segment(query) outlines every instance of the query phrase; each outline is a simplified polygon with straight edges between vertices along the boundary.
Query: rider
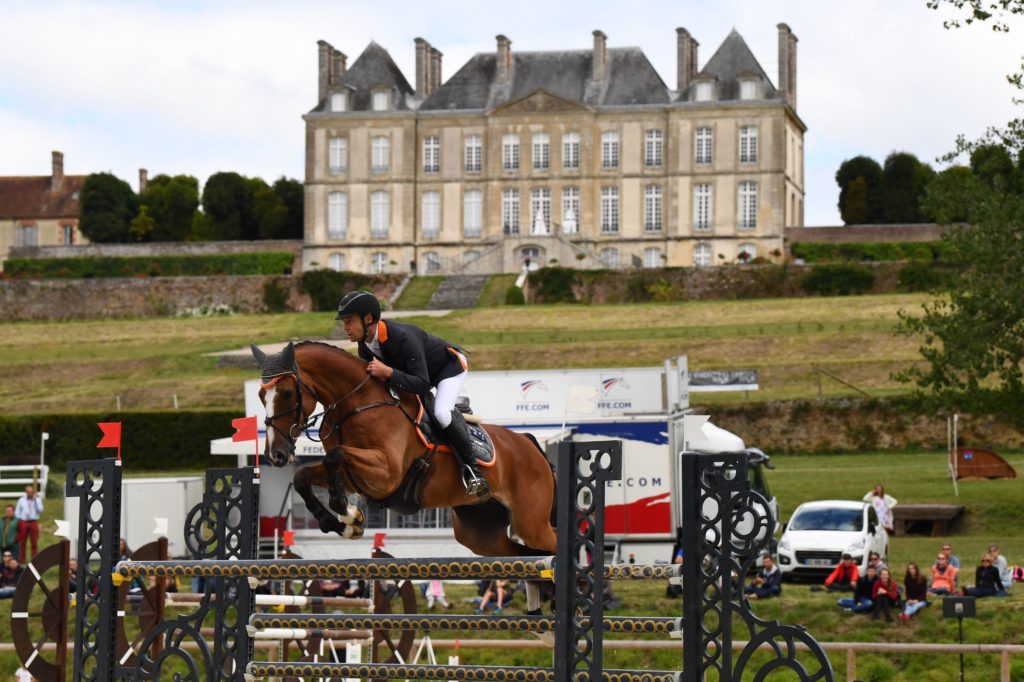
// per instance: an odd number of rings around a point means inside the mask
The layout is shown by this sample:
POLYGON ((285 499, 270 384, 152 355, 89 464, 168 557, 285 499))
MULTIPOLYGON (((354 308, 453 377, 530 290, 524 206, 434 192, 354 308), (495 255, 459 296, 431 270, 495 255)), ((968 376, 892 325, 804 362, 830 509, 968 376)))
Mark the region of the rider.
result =
POLYGON ((464 481, 470 494, 481 496, 489 494, 489 486, 480 473, 466 423, 461 412, 453 407, 468 374, 468 365, 461 350, 411 324, 380 320, 381 308, 378 299, 369 292, 359 290, 348 293, 339 301, 337 319, 342 320, 345 334, 352 342, 358 342, 358 355, 368 362, 367 371, 374 377, 384 381, 390 389, 400 389, 425 397, 429 396, 432 387, 436 387, 433 414, 467 473, 464 481))

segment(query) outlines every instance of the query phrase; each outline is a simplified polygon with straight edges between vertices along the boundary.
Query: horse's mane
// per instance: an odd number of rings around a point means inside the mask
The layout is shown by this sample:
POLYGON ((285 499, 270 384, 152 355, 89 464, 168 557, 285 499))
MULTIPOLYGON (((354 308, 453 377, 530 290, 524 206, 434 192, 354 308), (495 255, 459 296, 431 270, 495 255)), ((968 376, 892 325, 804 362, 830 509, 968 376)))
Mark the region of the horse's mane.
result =
POLYGON ((320 347, 335 353, 340 353, 343 357, 355 359, 364 362, 357 354, 354 354, 342 348, 332 345, 322 341, 314 340, 304 340, 295 344, 296 351, 297 350, 302 347, 309 346, 315 346, 320 347))

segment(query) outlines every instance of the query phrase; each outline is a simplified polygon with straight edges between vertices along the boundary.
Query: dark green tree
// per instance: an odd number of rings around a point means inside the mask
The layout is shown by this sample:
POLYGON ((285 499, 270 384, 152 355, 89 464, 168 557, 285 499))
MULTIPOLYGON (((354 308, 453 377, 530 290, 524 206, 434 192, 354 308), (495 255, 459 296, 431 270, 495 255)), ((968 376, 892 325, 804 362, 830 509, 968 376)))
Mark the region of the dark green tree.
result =
POLYGON ((921 203, 925 190, 934 172, 930 167, 922 163, 912 154, 905 152, 893 152, 886 159, 883 167, 882 182, 883 188, 882 199, 882 222, 891 224, 923 222, 921 203))
POLYGON ((862 155, 843 161, 836 174, 836 181, 840 188, 839 207, 840 213, 845 224, 872 224, 880 222, 882 201, 882 167, 873 159, 862 155), (862 205, 855 205, 851 210, 850 203, 851 184, 859 178, 863 180, 864 196, 862 205))
POLYGON ((151 179, 139 198, 140 204, 146 207, 154 222, 154 227, 149 239, 153 241, 185 241, 189 236, 194 216, 199 207, 199 184, 197 178, 187 175, 168 176, 161 174, 151 179))
POLYGON ((137 214, 131 223, 131 231, 136 241, 147 241, 153 232, 155 225, 154 219, 149 215, 147 206, 141 205, 137 214))
POLYGON ((285 204, 272 188, 265 186, 255 191, 253 197, 253 207, 255 218, 258 228, 258 235, 260 239, 277 239, 283 234, 288 222, 288 210, 285 204))
POLYGON ((202 204, 203 211, 209 220, 209 230, 213 240, 236 240, 249 238, 246 235, 252 225, 251 193, 248 181, 238 173, 230 172, 219 172, 210 176, 203 189, 202 204))
POLYGON ((287 210, 288 217, 283 231, 275 238, 286 239, 304 239, 304 201, 305 191, 302 181, 282 177, 274 182, 273 187, 274 191, 284 204, 287 210))
POLYGON ((980 181, 994 188, 1018 189, 1018 171, 1014 164, 1011 155, 1007 149, 1000 145, 991 144, 977 147, 970 153, 970 166, 974 175, 980 181))
POLYGON ((137 212, 137 197, 128 183, 109 173, 95 173, 89 175, 84 182, 80 194, 80 230, 91 242, 104 243, 130 242, 133 238, 130 224, 137 212))
POLYGON ((848 185, 844 210, 842 216, 845 224, 868 224, 868 197, 867 182, 863 176, 858 176, 848 185))
POLYGON ((922 206, 925 214, 933 221, 941 224, 962 223, 968 220, 968 206, 977 181, 970 168, 960 165, 955 165, 941 171, 928 185, 922 206))

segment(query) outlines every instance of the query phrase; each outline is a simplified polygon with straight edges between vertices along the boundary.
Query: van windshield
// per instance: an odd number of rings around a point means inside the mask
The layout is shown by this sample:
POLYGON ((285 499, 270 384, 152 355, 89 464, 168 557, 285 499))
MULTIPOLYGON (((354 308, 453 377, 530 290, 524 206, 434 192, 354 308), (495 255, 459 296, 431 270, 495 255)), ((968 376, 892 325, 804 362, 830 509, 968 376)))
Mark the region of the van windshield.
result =
POLYGON ((788 527, 792 530, 815 530, 856 532, 862 530, 862 521, 863 515, 862 510, 854 509, 810 509, 801 512, 792 519, 788 527))

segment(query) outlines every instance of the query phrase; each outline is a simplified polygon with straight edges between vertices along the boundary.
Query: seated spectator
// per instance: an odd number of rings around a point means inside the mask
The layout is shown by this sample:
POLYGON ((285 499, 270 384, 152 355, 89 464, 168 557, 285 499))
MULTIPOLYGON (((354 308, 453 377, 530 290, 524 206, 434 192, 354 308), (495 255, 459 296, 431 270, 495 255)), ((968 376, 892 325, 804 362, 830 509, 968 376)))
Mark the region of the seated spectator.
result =
POLYGON ((493 598, 495 605, 494 614, 499 616, 502 611, 502 605, 505 601, 505 597, 507 588, 507 580, 496 580, 491 583, 482 596, 479 606, 475 609, 475 613, 483 613, 493 598))
POLYGON ((1013 579, 1012 572, 1005 557, 1001 553, 999 546, 996 544, 990 544, 988 554, 992 557, 993 564, 999 572, 1000 579, 1002 583, 1004 591, 1009 592, 1013 583, 1013 579))
POLYGON ((782 574, 771 555, 764 555, 763 560, 763 566, 753 579, 750 585, 745 588, 744 592, 748 599, 762 599, 781 595, 782 574))
POLYGON ((436 580, 430 580, 426 583, 427 587, 425 594, 426 597, 428 610, 433 610, 435 605, 435 601, 440 604, 443 608, 448 609, 452 608, 451 604, 447 601, 442 581, 436 580))
POLYGON ((899 614, 901 620, 906 621, 917 612, 928 605, 927 598, 928 586, 926 578, 921 573, 917 563, 910 562, 905 573, 904 584, 906 592, 906 599, 904 611, 899 614))
POLYGON ((873 587, 878 578, 878 573, 873 565, 868 565, 863 576, 859 577, 856 584, 853 597, 839 598, 838 605, 842 608, 848 610, 854 613, 865 613, 871 611, 873 607, 873 587))
POLYGON ((871 566, 875 566, 876 572, 880 572, 881 568, 887 568, 887 565, 881 559, 879 553, 875 551, 869 552, 868 565, 871 566))
POLYGON ((4 599, 13 598, 17 583, 23 571, 17 559, 12 556, 5 560, 4 567, 0 575, 0 599, 4 599))
MULTIPOLYGON (((666 588, 666 597, 673 598, 681 596, 682 592, 682 585, 669 583, 666 588)), ((683 548, 679 546, 673 557, 673 564, 682 564, 684 555, 683 548)), ((633 555, 630 555, 632 560, 633 555)))
POLYGON ((70 559, 68 564, 69 594, 73 595, 77 592, 78 570, 78 563, 76 559, 70 559))
POLYGON ((932 578, 928 591, 932 594, 939 596, 947 596, 956 593, 956 583, 957 569, 949 564, 949 561, 946 555, 940 553, 937 557, 936 561, 931 568, 931 574, 932 578))
POLYGON ((853 563, 852 557, 849 553, 844 553, 840 563, 826 579, 824 585, 826 590, 830 592, 845 591, 851 592, 855 590, 859 577, 859 573, 857 565, 853 563))
POLYGON ((365 580, 341 580, 339 589, 335 595, 350 598, 366 598, 368 595, 367 585, 365 580))
POLYGON ((321 595, 325 597, 334 597, 341 596, 342 586, 342 581, 338 580, 321 580, 319 583, 321 595))
POLYGON ((949 565, 958 570, 962 567, 960 561, 956 555, 952 553, 951 545, 948 543, 944 543, 941 547, 940 553, 946 556, 949 565))
POLYGON ((872 619, 877 620, 880 613, 884 613, 885 618, 887 622, 893 622, 891 611, 892 607, 897 606, 899 601, 898 585, 891 577, 890 570, 886 568, 880 570, 878 580, 875 582, 872 593, 872 598, 874 602, 872 619))
POLYGON ((979 598, 993 596, 1009 596, 1003 586, 998 570, 993 564, 991 555, 986 554, 981 557, 979 566, 976 570, 975 587, 964 589, 964 594, 979 598))

